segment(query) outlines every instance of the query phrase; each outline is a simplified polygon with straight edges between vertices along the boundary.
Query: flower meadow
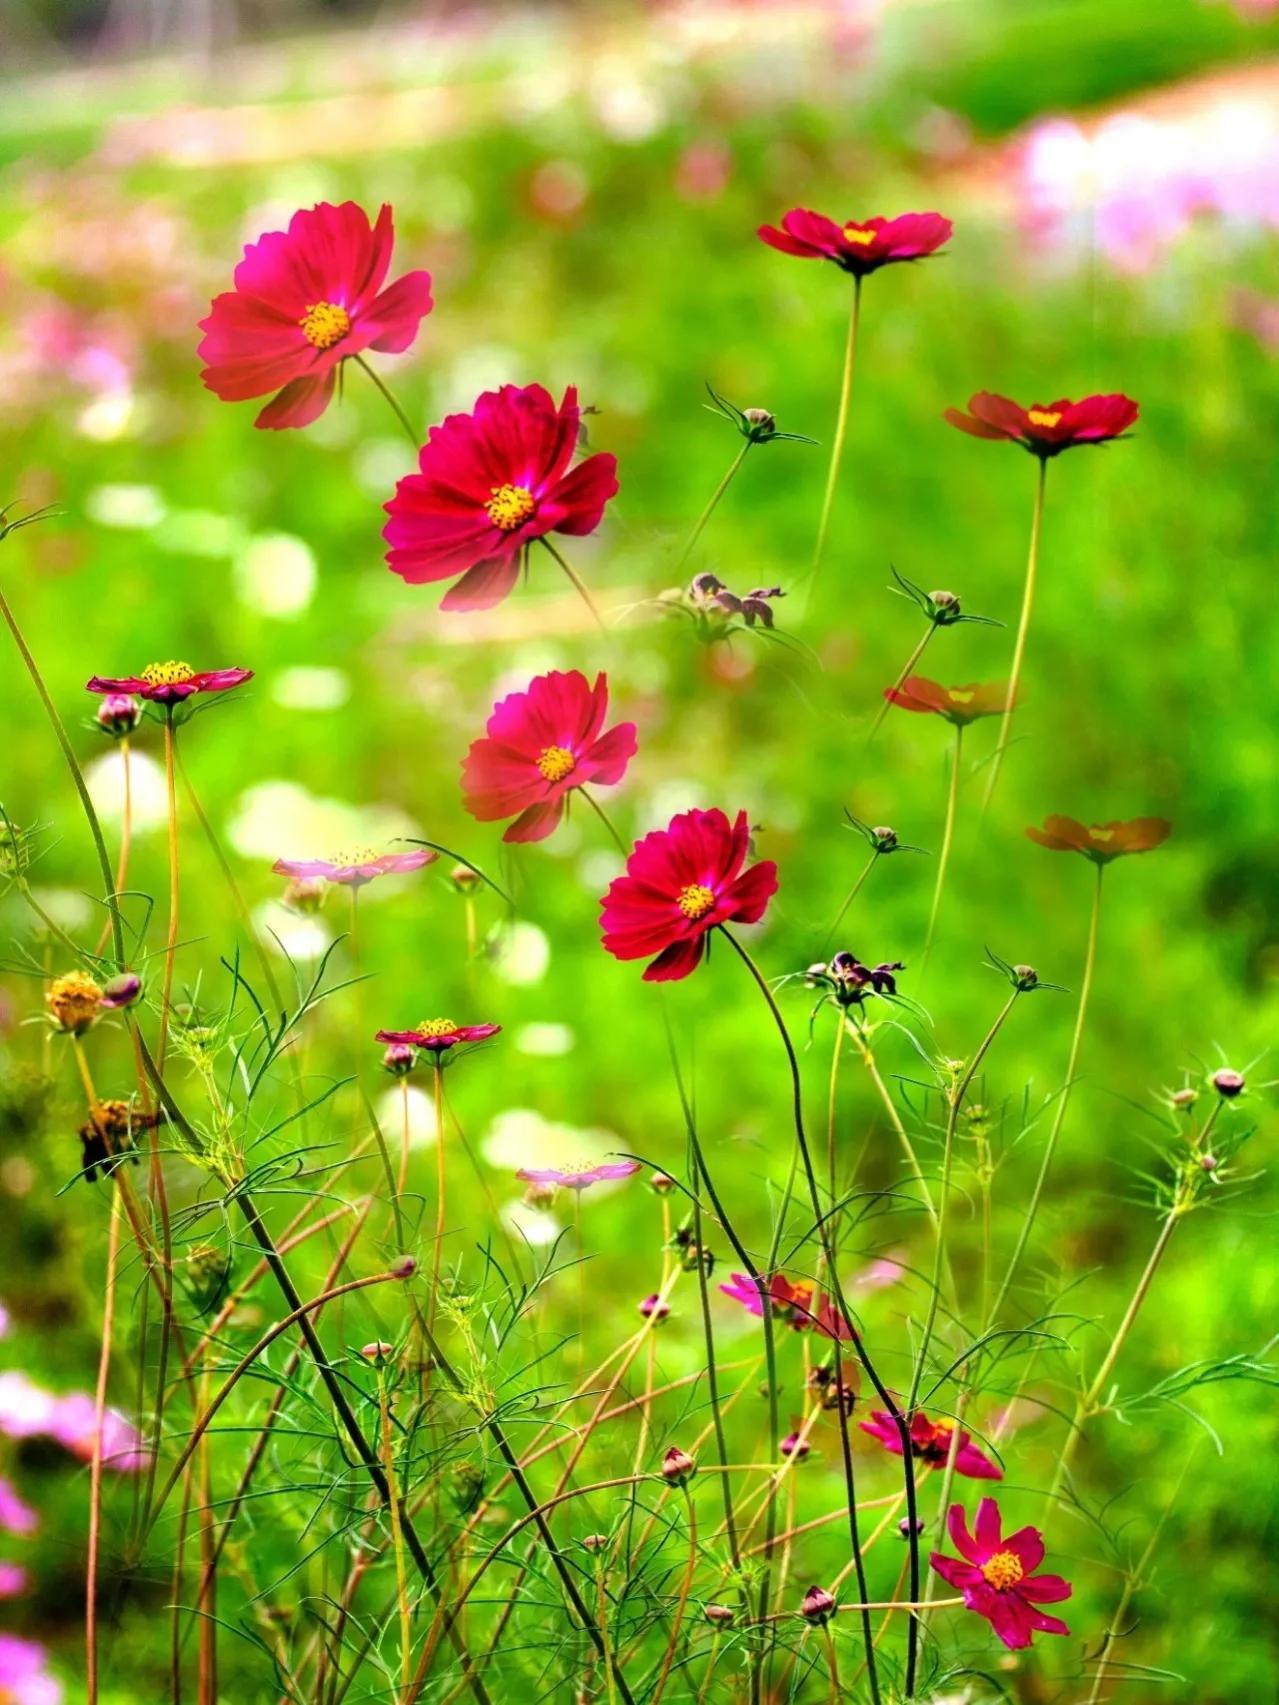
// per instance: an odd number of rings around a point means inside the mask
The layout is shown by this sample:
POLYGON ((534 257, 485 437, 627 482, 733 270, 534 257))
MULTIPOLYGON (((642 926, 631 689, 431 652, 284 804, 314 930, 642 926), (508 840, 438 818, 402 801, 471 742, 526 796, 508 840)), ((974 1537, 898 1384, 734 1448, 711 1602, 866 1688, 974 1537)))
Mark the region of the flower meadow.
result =
MULTIPOLYGON (((1091 293, 1045 273, 1047 237, 978 209, 962 181, 836 171, 814 143, 714 194, 678 186, 688 256, 642 265, 645 200, 514 211, 509 291, 500 221, 437 228, 403 161, 372 159, 325 192, 240 183, 237 219, 214 219, 199 278, 159 239, 144 257, 162 319, 149 426, 74 440, 55 394, 13 457, 0 534, 12 762, 0 779, 0 876, 4 889, 0 1198, 14 1258, 0 1285, 0 1698, 20 1705, 494 1700, 966 1702, 1245 1699, 1269 1671, 1262 1580, 1274 1476, 1269 784, 1275 767, 1263 649, 1256 440, 1275 414, 1233 414, 1258 362, 1168 318, 1150 330, 1129 277, 1091 293)), ((1217 279, 1186 267, 1203 319, 1217 279)))

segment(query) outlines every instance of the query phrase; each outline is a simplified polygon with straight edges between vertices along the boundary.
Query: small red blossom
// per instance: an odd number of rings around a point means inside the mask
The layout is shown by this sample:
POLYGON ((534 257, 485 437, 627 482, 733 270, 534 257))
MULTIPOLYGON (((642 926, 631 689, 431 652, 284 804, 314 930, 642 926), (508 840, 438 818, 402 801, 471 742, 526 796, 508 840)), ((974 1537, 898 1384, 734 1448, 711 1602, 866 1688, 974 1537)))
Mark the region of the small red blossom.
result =
POLYGON ((938 714, 954 726, 963 727, 983 717, 1002 715, 1012 703, 1010 686, 1004 683, 968 684, 948 687, 922 676, 910 676, 898 687, 885 689, 884 696, 891 704, 911 712, 938 714))
POLYGON ((653 831, 637 842, 627 862, 625 874, 614 880, 603 899, 601 920, 604 950, 623 961, 655 956, 643 974, 646 981, 680 980, 700 964, 708 931, 731 922, 757 923, 778 887, 775 862, 766 860, 742 870, 749 851, 750 830, 746 813, 740 811, 732 825, 722 810, 691 810, 674 817, 666 829, 653 831))
POLYGON ((515 1176, 530 1184, 556 1186, 579 1191, 597 1183, 625 1179, 640 1170, 640 1162, 628 1160, 614 1163, 572 1164, 560 1167, 518 1169, 515 1176))
MULTIPOLYGON (((948 1460, 955 1429, 954 1424, 944 1420, 930 1421, 920 1412, 910 1419, 909 1430, 913 1457, 934 1466, 944 1467, 948 1460)), ((954 1464, 956 1472, 967 1477, 998 1480, 1002 1478, 1002 1470, 972 1443, 970 1432, 959 1428, 959 1441, 954 1464)), ((881 1442, 890 1453, 900 1456, 902 1451, 899 1429, 891 1414, 872 1410, 870 1419, 860 1422, 861 1429, 881 1442)))
POLYGON ((720 1290, 759 1318, 763 1316, 763 1297, 767 1294, 774 1317, 782 1320, 796 1331, 813 1330, 833 1340, 848 1340, 851 1336, 848 1326, 830 1299, 809 1281, 791 1282, 782 1274, 775 1274, 766 1282, 741 1274, 732 1274, 730 1283, 720 1285, 720 1290))
POLYGON ((394 239, 391 207, 382 205, 375 225, 358 205, 349 201, 337 206, 325 202, 293 214, 287 232, 270 232, 248 246, 234 273, 234 289, 216 297, 200 328, 205 334, 197 352, 207 364, 200 377, 221 400, 240 401, 279 392, 254 421, 258 428, 273 429, 307 426, 323 412, 332 398, 339 364, 369 348, 384 354, 408 350, 432 304, 429 273, 411 271, 383 290, 394 239))
POLYGON ((984 1498, 978 1508, 974 1535, 969 1535, 964 1508, 952 1504, 947 1519, 951 1540, 962 1555, 962 1561, 934 1551, 930 1559, 933 1569, 962 1593, 966 1607, 987 1619, 1005 1646, 1015 1650, 1030 1646, 1035 1632, 1069 1635, 1066 1623, 1037 1609, 1037 1604, 1063 1601, 1071 1597, 1072 1586, 1058 1575, 1034 1575, 1046 1552, 1040 1531, 1028 1525, 1003 1539, 1000 1511, 994 1499, 984 1498))
POLYGON ((458 1025, 450 1018, 437 1018, 422 1021, 411 1030, 381 1030, 376 1033, 376 1041, 391 1045, 403 1044, 439 1055, 459 1044, 481 1041, 499 1033, 502 1026, 491 1023, 472 1025, 458 1025))
POLYGON ((180 703, 199 693, 226 691, 252 678, 254 672, 241 667, 199 672, 183 661, 167 661, 149 664, 136 676, 116 678, 94 676, 86 684, 87 691, 111 697, 122 694, 132 694, 149 701, 165 705, 180 703))
POLYGON ((432 429, 419 454, 419 471, 398 481, 395 495, 385 506, 389 519, 383 530, 388 567, 411 585, 462 577, 441 601, 442 609, 475 610, 495 606, 514 589, 526 545, 551 532, 586 536, 600 524, 606 504, 618 491, 615 456, 595 453, 572 467, 582 419, 575 386, 568 387, 559 406, 541 384, 522 388, 511 385, 481 395, 471 413, 451 415, 432 429))
POLYGON ((1155 850, 1172 834, 1172 825, 1165 819, 1154 817, 1087 825, 1066 816, 1055 814, 1046 817, 1042 828, 1027 827, 1025 834, 1035 843, 1051 850, 1078 852, 1095 864, 1104 865, 1122 856, 1155 850))
POLYGON ((553 672, 534 678, 525 691, 508 695, 495 706, 486 725, 486 736, 473 742, 463 763, 462 786, 466 810, 481 822, 515 817, 502 837, 505 842, 532 842, 548 837, 561 821, 571 790, 588 784, 613 785, 620 781, 636 749, 636 725, 622 722, 601 735, 608 704, 607 678, 600 673, 592 687, 580 671, 553 672))
POLYGON ((378 853, 371 849, 341 852, 328 859, 278 859, 272 867, 273 873, 289 876, 298 881, 326 880, 331 883, 360 887, 383 875, 408 873, 424 867, 435 861, 439 855, 433 849, 421 847, 400 853, 378 853))
POLYGON ((803 209, 792 209, 783 216, 780 229, 768 225, 758 228, 759 238, 779 251, 796 257, 829 260, 859 279, 888 264, 923 259, 937 252, 952 236, 952 221, 936 212, 908 213, 889 219, 879 217, 842 224, 822 214, 803 209))
POLYGON ((1041 459, 1049 459, 1072 447, 1109 442, 1123 436, 1138 418, 1139 404, 1121 393, 1088 396, 1076 402, 1064 398, 1048 404, 1034 403, 1027 409, 1005 397, 982 391, 969 398, 968 413, 952 408, 943 417, 954 426, 974 437, 1016 443, 1041 459))

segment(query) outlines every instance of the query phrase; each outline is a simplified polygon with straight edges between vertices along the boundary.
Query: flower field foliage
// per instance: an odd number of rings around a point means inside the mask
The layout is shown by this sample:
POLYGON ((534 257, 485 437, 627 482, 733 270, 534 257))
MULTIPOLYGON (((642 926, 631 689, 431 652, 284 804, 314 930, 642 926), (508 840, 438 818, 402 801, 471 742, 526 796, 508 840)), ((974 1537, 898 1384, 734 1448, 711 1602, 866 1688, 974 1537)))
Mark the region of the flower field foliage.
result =
POLYGON ((0 878, 0 1698, 21 1705, 503 1701, 1228 1702, 1271 1697, 1278 1658, 1268 1606, 1276 1479, 1273 1039, 1276 977, 1275 208, 1248 174, 1277 145, 1254 114, 1232 154, 1209 119, 1279 82, 1266 9, 1119 0, 1109 8, 993 5, 934 40, 930 8, 670 7, 498 14, 243 50, 236 108, 186 70, 110 67, 73 103, 53 73, 0 124, 3 195, 0 878), (1124 124, 1183 140, 1141 173, 1114 139, 1124 124), (1087 194, 1060 165, 1089 148, 1109 164, 1087 194))

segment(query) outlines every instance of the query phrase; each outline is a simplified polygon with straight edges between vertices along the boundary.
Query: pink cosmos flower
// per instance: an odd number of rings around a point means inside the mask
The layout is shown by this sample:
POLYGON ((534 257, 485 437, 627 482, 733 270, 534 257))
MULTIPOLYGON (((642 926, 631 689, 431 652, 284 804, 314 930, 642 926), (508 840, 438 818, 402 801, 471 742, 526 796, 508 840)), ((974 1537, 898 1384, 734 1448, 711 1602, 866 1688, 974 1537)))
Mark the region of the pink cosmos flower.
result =
MULTIPOLYGON (((41 1436, 51 1437, 86 1462, 92 1454, 96 1424, 94 1399, 86 1393, 73 1393, 61 1398, 34 1384, 21 1370, 0 1371, 0 1432, 17 1439, 41 1436)), ((149 1464, 150 1456, 137 1429, 118 1410, 106 1409, 103 1420, 103 1467, 119 1472, 138 1472, 149 1464)))
MULTIPOLYGON (((955 1428, 953 1423, 945 1420, 930 1421, 920 1412, 910 1419, 909 1428, 913 1457, 932 1466, 944 1467, 948 1460, 955 1428)), ((1002 1470, 972 1443, 970 1432, 959 1429, 959 1442, 954 1464, 956 1472, 967 1477, 998 1480, 1002 1478, 1002 1470)), ((860 1422, 861 1429, 881 1442, 890 1453, 900 1456, 902 1452, 901 1440, 897 1425, 892 1416, 886 1412, 872 1411, 870 1419, 860 1422)))
POLYGON ((951 220, 935 212, 903 214, 893 218, 874 217, 868 220, 840 223, 820 213, 794 208, 782 216, 781 229, 765 225, 757 231, 762 240, 779 251, 797 257, 829 260, 856 277, 861 278, 888 264, 916 260, 932 255, 950 239, 953 229, 951 220))
POLYGON ((588 784, 613 785, 620 781, 636 749, 636 725, 623 722, 601 735, 608 702, 606 675, 600 673, 591 687, 582 672, 551 672, 533 679, 526 691, 510 694, 496 705, 486 724, 486 736, 473 742, 463 763, 462 785, 466 810, 481 822, 516 817, 502 836, 505 842, 533 842, 547 837, 560 824, 571 790, 588 784))
POLYGON ((967 1608, 986 1618, 1006 1647, 1016 1650, 1030 1646, 1035 1632, 1069 1635, 1067 1624, 1036 1609, 1037 1604, 1063 1601, 1071 1597, 1072 1586, 1058 1575, 1034 1575, 1046 1552, 1040 1531, 1028 1526, 1003 1539, 1000 1510, 994 1499, 984 1497, 978 1508, 974 1535, 969 1535, 964 1508, 953 1504, 948 1513, 950 1538, 962 1555, 962 1561, 934 1551, 930 1565, 962 1594, 967 1608))
POLYGON ((625 1179, 640 1170, 640 1162, 628 1160, 612 1163, 581 1164, 547 1168, 520 1168, 515 1176, 526 1183, 556 1186, 579 1191, 599 1182, 625 1179))
POLYGON ((743 810, 731 825, 722 810, 691 810, 674 817, 666 829, 651 832, 636 843, 622 876, 615 879, 602 900, 603 948, 621 961, 655 956, 643 974, 646 981, 680 980, 690 974, 701 961, 708 931, 731 922, 757 923, 778 886, 776 864, 769 859, 742 870, 749 851, 749 824, 743 810))
POLYGON ((37 1513, 24 1503, 10 1482, 0 1478, 0 1528, 17 1535, 29 1535, 38 1529, 39 1521, 37 1513))
POLYGON ((378 853, 371 849, 339 852, 329 859, 278 859, 272 867, 273 873, 286 875, 299 880, 322 879, 338 884, 360 887, 383 875, 407 873, 424 867, 435 861, 439 855, 434 849, 422 847, 401 853, 378 853))
POLYGON ((0 1697, 9 1705, 62 1705, 63 1687, 46 1669, 47 1655, 43 1647, 12 1634, 0 1633, 0 1697))
POLYGON ((522 388, 511 385, 481 395, 471 413, 451 415, 431 430, 419 454, 419 471, 398 481, 395 495, 386 505, 387 566, 411 585, 462 577, 441 601, 443 610, 477 610, 496 605, 514 589, 526 545, 552 532, 586 536, 600 524, 606 504, 618 491, 615 456, 597 453, 572 466, 582 420, 575 387, 568 387, 559 406, 540 384, 522 388))
POLYGON ((27 1590, 29 1579, 26 1569, 10 1560, 0 1561, 0 1599, 16 1598, 24 1595, 27 1590))
POLYGON ((92 677, 86 685, 86 691, 105 695, 134 694, 149 701, 165 705, 179 703, 198 693, 226 691, 252 678, 254 672, 241 667, 200 672, 181 660, 147 664, 138 676, 120 678, 92 677))
POLYGON ((816 1330, 820 1334, 833 1340, 848 1340, 851 1336, 848 1326, 832 1302, 809 1281, 790 1282, 783 1274, 774 1274, 765 1286, 763 1278, 757 1281, 748 1275, 734 1273, 729 1284, 721 1284, 720 1290, 758 1317, 763 1317, 763 1297, 768 1295, 774 1317, 782 1320, 796 1331, 816 1330))
POLYGON ((969 435, 989 440, 1014 442, 1045 461, 1075 446, 1106 443, 1123 436, 1138 418, 1139 404, 1122 393, 1087 396, 1076 403, 1064 398, 1048 404, 1034 403, 1027 408, 995 393, 981 392, 970 397, 967 414, 953 408, 944 412, 946 421, 969 435))
POLYGON ((376 1033, 376 1041, 393 1045, 402 1044, 439 1054, 459 1044, 480 1041, 499 1033, 502 1027, 498 1024, 458 1025, 449 1017, 421 1021, 413 1030, 382 1030, 376 1033))
POLYGON ((396 354, 409 348, 432 305, 429 273, 411 271, 383 290, 394 239, 391 207, 382 205, 375 226, 354 202, 336 206, 325 202, 293 214, 287 233, 270 232, 248 246, 234 273, 234 289, 216 297, 200 328, 205 334, 197 351, 206 364, 200 377, 221 400, 240 401, 279 392, 255 419, 256 427, 271 429, 307 426, 324 411, 332 397, 340 363, 369 349, 396 354))

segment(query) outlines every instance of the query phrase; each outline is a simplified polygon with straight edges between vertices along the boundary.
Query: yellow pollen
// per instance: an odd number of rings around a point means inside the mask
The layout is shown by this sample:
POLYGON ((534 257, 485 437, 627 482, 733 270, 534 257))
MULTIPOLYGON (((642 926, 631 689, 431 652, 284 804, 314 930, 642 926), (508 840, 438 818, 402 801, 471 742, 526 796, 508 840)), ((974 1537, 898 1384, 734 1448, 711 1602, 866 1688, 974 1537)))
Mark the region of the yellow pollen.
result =
POLYGON ((537 760, 537 767, 543 777, 550 783, 559 782, 572 773, 576 765, 576 759, 573 753, 565 747, 553 745, 542 750, 537 760))
POLYGON ((425 1038, 438 1038, 449 1034, 456 1030, 457 1026, 451 1018, 437 1018, 420 1021, 416 1027, 417 1034, 425 1038))
POLYGON ((1030 424, 1040 427, 1053 428, 1058 424, 1061 418, 1061 412, 1037 410, 1033 409, 1028 411, 1027 418, 1030 424))
POLYGON ((1005 1550, 996 1553, 980 1567, 984 1577, 996 1590, 1003 1591, 1015 1586, 1023 1579, 1025 1571, 1017 1555, 1011 1551, 1005 1550))
POLYGON ((694 920, 699 919, 712 909, 715 903, 715 893, 708 887, 701 884, 692 884, 683 888, 677 898, 677 906, 687 919, 694 920))
POLYGON ((862 246, 867 246, 874 242, 877 234, 874 229, 866 229, 850 223, 845 225, 842 232, 844 241, 862 246))
POLYGON ((338 305, 322 301, 307 307, 305 315, 299 323, 308 342, 321 351, 329 349, 347 335, 351 327, 350 317, 346 310, 338 305))
POLYGON ((151 686, 174 685, 190 681, 194 676, 195 672, 190 665, 184 662, 172 660, 148 664, 141 672, 140 678, 151 686))
POLYGON ((525 522, 536 510, 536 500, 526 487, 509 484, 491 487, 491 495, 484 506, 492 522, 502 531, 513 531, 525 522))

